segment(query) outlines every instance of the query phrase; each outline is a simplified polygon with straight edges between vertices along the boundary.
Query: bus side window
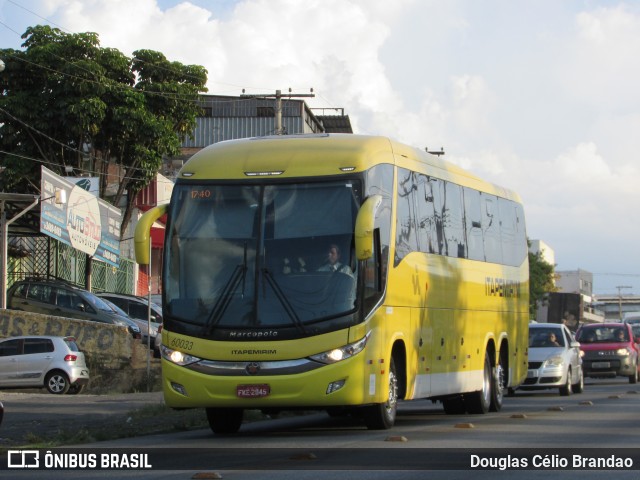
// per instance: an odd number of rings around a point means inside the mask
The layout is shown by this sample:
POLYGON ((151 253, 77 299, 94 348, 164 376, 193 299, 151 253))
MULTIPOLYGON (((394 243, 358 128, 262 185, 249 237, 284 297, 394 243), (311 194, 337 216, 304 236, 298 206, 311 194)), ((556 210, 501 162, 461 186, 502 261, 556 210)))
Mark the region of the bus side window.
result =
POLYGON ((498 263, 502 263, 502 249, 498 210, 496 205, 497 199, 495 196, 481 193, 483 212, 482 226, 484 231, 484 244, 486 259, 487 262, 498 263))
POLYGON ((468 258, 474 260, 485 261, 484 244, 482 226, 481 197, 479 191, 464 187, 465 221, 466 234, 468 253, 468 258))
POLYGON ((445 200, 442 211, 443 224, 444 228, 445 248, 444 254, 451 257, 466 258, 466 241, 464 233, 463 216, 462 189, 459 185, 449 182, 444 182, 445 187, 444 194, 445 200))

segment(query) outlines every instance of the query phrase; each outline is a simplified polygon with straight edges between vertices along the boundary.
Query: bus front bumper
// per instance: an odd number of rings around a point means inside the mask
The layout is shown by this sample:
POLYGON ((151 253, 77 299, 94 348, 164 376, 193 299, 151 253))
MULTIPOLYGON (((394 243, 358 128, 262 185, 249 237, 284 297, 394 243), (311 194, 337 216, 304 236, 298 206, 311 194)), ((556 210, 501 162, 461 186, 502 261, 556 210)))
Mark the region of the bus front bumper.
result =
POLYGON ((325 365, 318 368, 300 373, 277 375, 252 375, 246 372, 236 375, 212 375, 181 366, 164 359, 162 361, 164 395, 167 406, 174 408, 228 407, 254 409, 298 407, 318 408, 336 406, 359 405, 385 402, 388 388, 381 388, 384 383, 384 371, 375 372, 362 364, 363 360, 359 355, 341 362, 325 365))

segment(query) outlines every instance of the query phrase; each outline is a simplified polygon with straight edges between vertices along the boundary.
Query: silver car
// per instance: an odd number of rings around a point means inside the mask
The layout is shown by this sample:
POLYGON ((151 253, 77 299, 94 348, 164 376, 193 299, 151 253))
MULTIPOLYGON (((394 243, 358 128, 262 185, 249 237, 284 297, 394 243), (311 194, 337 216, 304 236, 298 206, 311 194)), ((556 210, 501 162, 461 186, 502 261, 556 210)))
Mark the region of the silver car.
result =
POLYGON ((566 396, 575 393, 581 393, 584 388, 584 375, 580 345, 566 326, 552 323, 536 323, 529 325, 528 375, 525 381, 519 388, 525 390, 558 388, 560 395, 566 396))
POLYGON ((0 388, 45 388, 52 394, 79 394, 89 381, 89 370, 86 364, 84 353, 80 351, 73 337, 47 336, 20 336, 0 339, 0 388))

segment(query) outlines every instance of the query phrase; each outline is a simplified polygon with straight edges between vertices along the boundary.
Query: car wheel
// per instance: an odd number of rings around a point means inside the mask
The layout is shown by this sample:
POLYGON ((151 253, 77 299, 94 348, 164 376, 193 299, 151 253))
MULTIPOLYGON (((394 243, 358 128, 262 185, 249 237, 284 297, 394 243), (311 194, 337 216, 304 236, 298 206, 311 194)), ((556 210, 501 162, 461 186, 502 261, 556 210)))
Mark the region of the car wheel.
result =
POLYGON ((584 374, 582 369, 580 367, 579 374, 579 378, 578 382, 572 385, 572 389, 574 393, 581 394, 584 390, 584 374))
POLYGON ((482 390, 465 395, 465 404, 467 407, 467 411, 472 414, 484 414, 489 411, 493 394, 492 392, 494 383, 494 370, 491 364, 488 352, 485 352, 485 356, 483 374, 482 390))
POLYGON ((363 416, 365 424, 369 430, 378 430, 389 429, 394 425, 397 411, 398 389, 398 379, 396 374, 395 363, 392 356, 389 371, 389 382, 388 386, 389 390, 388 399, 385 403, 368 406, 363 408, 363 416))
POLYGON ((206 408, 206 412, 209 425, 214 434, 232 434, 237 433, 241 426, 244 412, 242 408, 206 408))
POLYGON ((634 375, 633 373, 630 377, 629 375, 629 382, 630 384, 634 384, 638 383, 638 365, 636 362, 636 364, 634 367, 634 375))
POLYGON ((561 396, 568 396, 572 394, 573 393, 572 388, 571 376, 572 374, 571 369, 568 369, 566 376, 566 381, 564 386, 559 388, 559 392, 561 396))
POLYGON ((45 378, 45 386, 48 391, 53 394, 63 394, 67 393, 70 387, 69 380, 67 376, 64 372, 58 371, 54 371, 48 373, 45 378))

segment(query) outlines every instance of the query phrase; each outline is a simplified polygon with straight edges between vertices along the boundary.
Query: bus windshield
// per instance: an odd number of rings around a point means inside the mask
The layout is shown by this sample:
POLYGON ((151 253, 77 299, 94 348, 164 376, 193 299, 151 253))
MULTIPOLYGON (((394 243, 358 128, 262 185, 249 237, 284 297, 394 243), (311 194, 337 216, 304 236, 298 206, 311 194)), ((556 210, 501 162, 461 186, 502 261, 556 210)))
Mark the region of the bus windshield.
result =
POLYGON ((295 327, 304 332, 305 325, 346 314, 354 310, 356 303, 357 264, 353 252, 353 235, 356 213, 361 202, 359 181, 342 180, 322 183, 258 185, 177 184, 173 193, 164 259, 164 288, 167 314, 176 320, 200 327, 202 336, 210 335, 216 328, 229 329, 295 327))

